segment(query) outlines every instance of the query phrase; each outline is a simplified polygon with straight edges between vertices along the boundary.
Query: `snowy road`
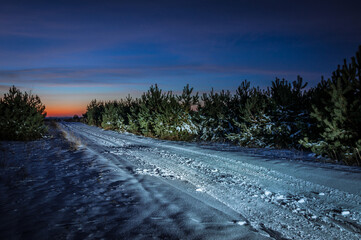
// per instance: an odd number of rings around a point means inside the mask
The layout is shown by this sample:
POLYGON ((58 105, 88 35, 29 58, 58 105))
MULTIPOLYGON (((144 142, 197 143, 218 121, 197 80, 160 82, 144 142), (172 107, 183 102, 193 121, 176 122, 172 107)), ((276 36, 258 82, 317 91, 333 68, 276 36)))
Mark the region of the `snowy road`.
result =
MULTIPOLYGON (((59 129, 50 127, 50 133, 46 138, 28 142, 0 142, 0 239, 164 239, 268 239, 247 224, 246 220, 235 211, 201 192, 196 192, 189 184, 147 174, 137 174, 135 165, 127 159, 107 152, 108 147, 86 138, 83 139, 87 146, 80 146, 64 139, 59 129)), ((70 132, 68 138, 72 137, 70 132)))
MULTIPOLYGON (((273 152, 273 155, 261 150, 252 152, 225 145, 203 145, 191 143, 181 143, 158 140, 104 130, 79 123, 61 123, 62 128, 67 131, 73 140, 78 140, 88 150, 115 166, 108 171, 119 169, 133 176, 133 182, 153 175, 162 183, 174 189, 177 194, 182 193, 181 201, 170 193, 168 187, 164 193, 154 185, 145 191, 151 195, 143 198, 149 198, 149 216, 156 212, 151 204, 158 201, 167 207, 157 207, 160 216, 151 216, 160 221, 170 217, 170 211, 175 215, 183 213, 183 208, 197 200, 196 207, 212 207, 224 221, 223 231, 226 236, 236 237, 234 228, 225 226, 240 226, 239 237, 266 236, 278 239, 286 238, 295 239, 361 239, 361 169, 313 162, 303 156, 293 155, 286 151, 273 152), (179 205, 185 199, 190 199, 183 204, 179 205), (295 161, 291 158, 298 158, 302 160, 295 161), (246 236, 247 232, 252 235, 246 236)), ((204 221, 197 216, 179 216, 177 225, 182 226, 204 221)), ((140 182, 137 187, 148 186, 140 182)), ((136 220, 140 223, 146 218, 136 220)), ((188 235, 183 231, 183 236, 188 235)))

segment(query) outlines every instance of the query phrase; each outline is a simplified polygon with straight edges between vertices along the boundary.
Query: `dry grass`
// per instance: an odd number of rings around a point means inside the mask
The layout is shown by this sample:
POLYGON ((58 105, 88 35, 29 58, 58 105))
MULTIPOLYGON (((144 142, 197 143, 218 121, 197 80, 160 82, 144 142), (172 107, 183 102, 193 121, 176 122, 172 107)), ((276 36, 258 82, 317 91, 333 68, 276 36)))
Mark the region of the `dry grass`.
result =
POLYGON ((48 122, 49 126, 50 126, 56 129, 59 129, 60 128, 57 122, 53 120, 51 120, 48 122))
POLYGON ((66 132, 63 130, 62 131, 62 136, 67 140, 69 144, 69 148, 71 151, 75 151, 79 150, 79 149, 82 144, 79 138, 75 137, 73 134, 66 132))
POLYGON ((77 151, 83 145, 80 139, 73 134, 66 131, 58 126, 58 124, 56 124, 58 129, 62 130, 61 131, 61 134, 64 139, 68 141, 69 145, 69 149, 72 151, 77 151))

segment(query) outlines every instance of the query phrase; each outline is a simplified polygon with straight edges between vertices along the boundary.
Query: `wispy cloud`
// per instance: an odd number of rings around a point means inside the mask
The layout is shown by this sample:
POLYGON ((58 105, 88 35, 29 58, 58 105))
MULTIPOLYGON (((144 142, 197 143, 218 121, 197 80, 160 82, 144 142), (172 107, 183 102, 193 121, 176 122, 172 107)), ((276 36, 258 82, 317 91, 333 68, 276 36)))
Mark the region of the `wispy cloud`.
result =
POLYGON ((241 78, 245 75, 262 75, 266 78, 272 79, 276 76, 282 77, 292 75, 301 75, 314 78, 319 77, 323 74, 316 72, 298 72, 294 70, 269 70, 262 68, 252 68, 239 66, 225 65, 211 65, 204 64, 202 65, 168 65, 146 66, 141 66, 122 68, 39 68, 8 70, 0 70, 0 83, 23 84, 37 84, 50 86, 59 85, 93 86, 102 85, 133 85, 146 84, 147 79, 154 79, 168 77, 170 78, 183 76, 187 77, 191 80, 193 76, 202 76, 206 79, 208 74, 213 74, 214 77, 221 76, 234 76, 234 78, 241 78))

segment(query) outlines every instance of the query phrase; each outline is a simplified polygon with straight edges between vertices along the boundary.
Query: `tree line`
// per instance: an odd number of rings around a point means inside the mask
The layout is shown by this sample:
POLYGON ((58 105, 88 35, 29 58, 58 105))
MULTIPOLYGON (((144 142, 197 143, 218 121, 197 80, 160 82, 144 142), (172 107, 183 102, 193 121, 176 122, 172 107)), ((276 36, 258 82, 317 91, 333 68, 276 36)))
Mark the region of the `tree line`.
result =
POLYGON ((85 121, 89 124, 112 130, 125 131, 146 136, 170 140, 201 141, 229 141, 245 147, 259 147, 309 149, 318 155, 327 156, 332 159, 352 165, 360 165, 361 139, 361 84, 360 80, 361 46, 355 56, 351 58, 350 64, 346 61, 333 72, 330 79, 322 79, 315 87, 307 88, 307 84, 299 75, 295 81, 290 81, 276 78, 267 89, 252 87, 249 81, 243 81, 233 94, 224 90, 217 92, 213 90, 200 96, 189 85, 185 86, 182 93, 178 95, 171 92, 164 92, 156 85, 152 86, 138 98, 128 97, 124 99, 104 102, 95 100, 91 101, 84 116, 85 121))
MULTIPOLYGON (((124 99, 105 102, 92 99, 83 118, 86 123, 108 129, 120 131, 125 131, 146 136, 164 139, 190 141, 228 141, 246 147, 259 147, 301 149, 308 149, 317 154, 351 165, 361 165, 361 82, 360 77, 361 45, 356 54, 349 63, 345 59, 342 66, 338 66, 329 79, 322 79, 315 87, 307 88, 307 84, 300 76, 294 81, 276 78, 267 89, 252 87, 249 81, 243 81, 233 94, 227 91, 216 92, 212 89, 209 93, 199 94, 193 92, 193 88, 186 84, 181 94, 175 94, 170 91, 164 92, 156 85, 152 86, 139 98, 128 97, 124 99)), ((47 131, 44 121, 46 115, 45 108, 39 97, 21 91, 14 86, 0 100, 0 140, 32 140, 42 137, 47 131)))

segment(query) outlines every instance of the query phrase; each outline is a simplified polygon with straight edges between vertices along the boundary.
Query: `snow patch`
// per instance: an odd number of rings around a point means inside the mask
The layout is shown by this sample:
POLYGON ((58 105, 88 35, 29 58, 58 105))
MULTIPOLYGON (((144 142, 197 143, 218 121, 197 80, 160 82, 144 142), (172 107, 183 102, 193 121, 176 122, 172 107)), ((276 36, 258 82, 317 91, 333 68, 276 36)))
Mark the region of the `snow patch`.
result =
POLYGON ((345 210, 340 213, 344 216, 350 215, 350 211, 346 210, 345 210))
POLYGON ((272 195, 272 192, 267 190, 264 192, 265 196, 267 196, 267 197, 272 195))
POLYGON ((247 224, 247 222, 245 221, 238 221, 235 223, 242 226, 247 224))
POLYGON ((301 204, 306 202, 306 199, 302 198, 299 200, 298 199, 298 203, 302 203, 301 204))

